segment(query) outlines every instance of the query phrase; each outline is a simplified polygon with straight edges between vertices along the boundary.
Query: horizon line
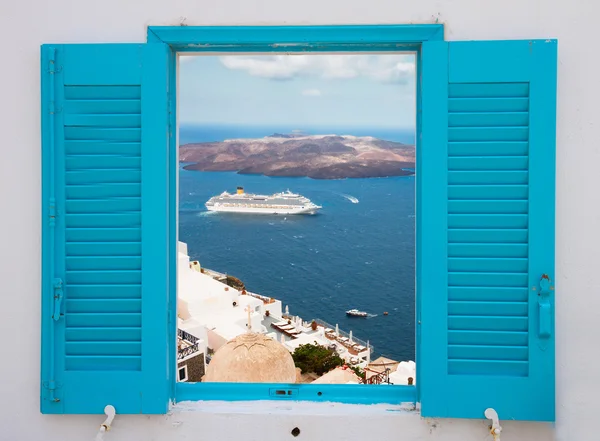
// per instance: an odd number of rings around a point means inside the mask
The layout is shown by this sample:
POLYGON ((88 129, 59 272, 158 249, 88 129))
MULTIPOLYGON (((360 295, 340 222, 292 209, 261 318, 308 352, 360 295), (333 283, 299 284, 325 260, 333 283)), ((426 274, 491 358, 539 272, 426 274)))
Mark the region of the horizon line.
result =
MULTIPOLYGON (((230 126, 253 127, 274 127, 272 128, 293 126, 293 123, 277 123, 273 124, 263 123, 258 124, 248 123, 235 123, 213 122, 201 122, 181 121, 178 123, 179 127, 186 125, 189 126, 204 126, 208 125, 219 126, 230 126)), ((308 125, 304 124, 298 128, 291 130, 302 130, 300 127, 304 126, 308 128, 324 128, 328 127, 341 128, 349 128, 353 127, 362 128, 377 128, 411 130, 416 130, 416 126, 399 126, 391 125, 393 126, 363 125, 359 125, 348 123, 348 125, 338 124, 310 124, 308 125)))

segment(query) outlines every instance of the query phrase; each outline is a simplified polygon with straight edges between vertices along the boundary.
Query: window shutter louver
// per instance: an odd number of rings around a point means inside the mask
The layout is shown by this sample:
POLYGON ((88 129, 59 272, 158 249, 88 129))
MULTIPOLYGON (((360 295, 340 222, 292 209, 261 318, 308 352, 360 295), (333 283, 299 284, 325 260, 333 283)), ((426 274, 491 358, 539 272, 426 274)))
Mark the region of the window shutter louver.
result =
POLYGON ((419 390, 423 417, 484 418, 485 408, 494 408, 502 419, 554 421, 554 393, 554 215, 556 76, 556 40, 540 41, 518 41, 425 43, 423 49, 424 72, 421 159, 421 215, 427 216, 422 225, 423 273, 419 309, 420 379, 419 390))
POLYGON ((168 135, 167 72, 168 47, 161 44, 94 44, 42 46, 42 133, 43 201, 42 222, 43 244, 42 269, 42 374, 41 407, 43 413, 103 413, 105 405, 112 404, 118 413, 166 413, 169 397, 167 340, 168 330, 167 273, 167 139, 168 135))

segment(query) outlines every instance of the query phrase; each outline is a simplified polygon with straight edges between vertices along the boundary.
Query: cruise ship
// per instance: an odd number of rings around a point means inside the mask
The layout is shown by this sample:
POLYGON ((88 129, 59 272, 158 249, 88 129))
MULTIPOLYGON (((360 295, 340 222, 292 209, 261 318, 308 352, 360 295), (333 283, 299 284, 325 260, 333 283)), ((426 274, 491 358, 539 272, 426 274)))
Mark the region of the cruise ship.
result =
POLYGON ((274 194, 269 196, 263 195, 245 193, 243 187, 237 187, 237 192, 233 194, 225 192, 208 200, 205 205, 209 211, 222 212, 263 214, 315 214, 322 207, 315 204, 305 197, 288 191, 274 194))

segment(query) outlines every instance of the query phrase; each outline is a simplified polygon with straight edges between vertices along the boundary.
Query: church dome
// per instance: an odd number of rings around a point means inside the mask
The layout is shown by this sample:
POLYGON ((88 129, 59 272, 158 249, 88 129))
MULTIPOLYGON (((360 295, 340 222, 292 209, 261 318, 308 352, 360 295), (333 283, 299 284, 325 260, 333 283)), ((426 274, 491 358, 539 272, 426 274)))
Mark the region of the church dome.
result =
POLYGON ((240 335, 229 341, 216 351, 207 367, 206 375, 203 379, 204 382, 240 382, 257 383, 261 382, 270 383, 294 383, 296 379, 296 368, 292 357, 288 350, 278 342, 262 334, 249 332, 240 335))

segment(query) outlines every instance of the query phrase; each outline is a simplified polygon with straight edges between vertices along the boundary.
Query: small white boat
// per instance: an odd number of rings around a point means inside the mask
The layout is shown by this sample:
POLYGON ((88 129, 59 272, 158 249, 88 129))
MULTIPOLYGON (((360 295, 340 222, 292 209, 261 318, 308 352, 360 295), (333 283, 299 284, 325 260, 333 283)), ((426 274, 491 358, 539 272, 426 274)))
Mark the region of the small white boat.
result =
POLYGON ((358 309, 352 309, 347 311, 346 310, 346 315, 354 317, 367 317, 368 314, 366 312, 357 310, 358 309))

